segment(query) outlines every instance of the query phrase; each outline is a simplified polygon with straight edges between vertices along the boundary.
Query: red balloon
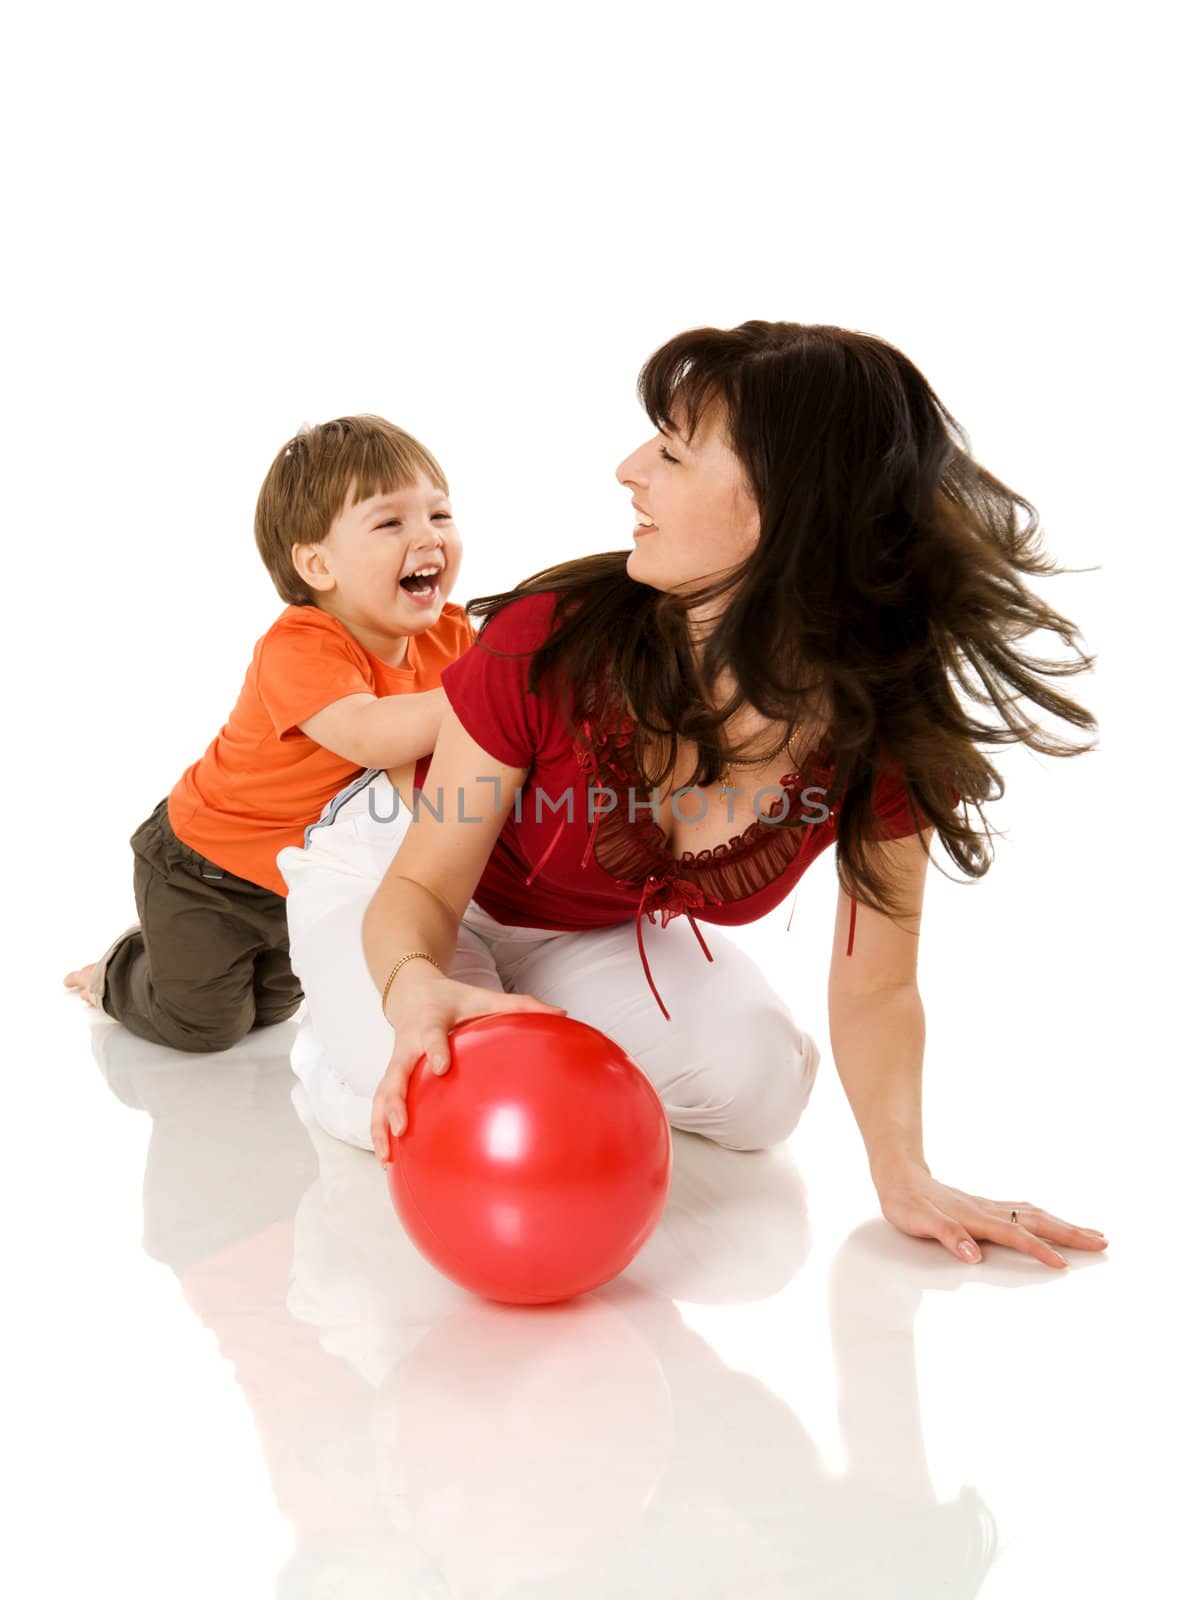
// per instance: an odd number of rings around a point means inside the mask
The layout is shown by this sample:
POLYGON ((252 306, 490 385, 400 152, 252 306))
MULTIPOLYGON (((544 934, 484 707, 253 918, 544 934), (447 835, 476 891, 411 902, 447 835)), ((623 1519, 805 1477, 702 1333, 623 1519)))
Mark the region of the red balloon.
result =
POLYGON ((646 1075, 622 1049, 597 1029, 567 1017, 526 1012, 487 1015, 463 1022, 450 1031, 452 1066, 439 1078, 420 1057, 407 1084, 405 1132, 392 1141, 394 1158, 388 1169, 391 1197, 409 1236, 422 1255, 457 1284, 492 1300, 523 1304, 556 1303, 600 1286, 624 1270, 649 1238, 664 1209, 671 1175, 672 1141, 662 1101, 646 1075))

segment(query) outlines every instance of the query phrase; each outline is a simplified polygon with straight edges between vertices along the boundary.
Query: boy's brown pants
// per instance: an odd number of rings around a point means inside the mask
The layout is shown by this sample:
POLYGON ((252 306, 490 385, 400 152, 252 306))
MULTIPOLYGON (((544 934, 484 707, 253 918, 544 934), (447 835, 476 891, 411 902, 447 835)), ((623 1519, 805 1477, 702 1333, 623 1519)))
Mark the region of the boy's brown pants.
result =
POLYGON ((294 1014, 303 997, 300 984, 290 967, 285 898, 213 864, 178 839, 168 821, 167 802, 164 798, 129 840, 134 853, 134 891, 140 925, 124 933, 102 957, 90 979, 89 990, 104 1011, 140 1037, 184 1051, 211 1052, 228 1048, 254 1028, 284 1020, 294 1014))

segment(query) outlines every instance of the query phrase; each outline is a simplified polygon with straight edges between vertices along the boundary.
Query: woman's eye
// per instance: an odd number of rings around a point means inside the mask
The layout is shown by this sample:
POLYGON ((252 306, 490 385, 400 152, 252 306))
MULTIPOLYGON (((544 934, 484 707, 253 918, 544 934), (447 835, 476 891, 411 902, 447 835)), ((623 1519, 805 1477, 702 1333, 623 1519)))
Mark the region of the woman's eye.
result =
POLYGON ((673 457, 663 445, 659 451, 661 458, 669 462, 676 464, 677 462, 677 458, 673 457))
POLYGON ((452 520, 451 513, 435 513, 435 519, 440 518, 444 520, 452 520))

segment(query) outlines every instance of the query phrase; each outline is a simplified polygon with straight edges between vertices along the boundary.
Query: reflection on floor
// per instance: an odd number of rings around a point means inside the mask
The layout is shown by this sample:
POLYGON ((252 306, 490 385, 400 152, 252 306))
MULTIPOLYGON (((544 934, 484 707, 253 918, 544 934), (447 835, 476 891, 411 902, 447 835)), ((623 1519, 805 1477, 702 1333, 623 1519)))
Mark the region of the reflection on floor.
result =
POLYGON ((884 1228, 876 1251, 859 1229, 834 1262, 829 1304, 849 1471, 833 1474, 789 1407, 749 1376, 729 1369, 685 1324, 674 1303, 748 1307, 775 1295, 800 1269, 806 1251, 804 1189, 786 1150, 741 1156, 695 1136, 676 1132, 672 1194, 662 1224, 626 1274, 600 1291, 557 1308, 507 1308, 476 1299, 445 1280, 405 1240, 374 1158, 327 1137, 303 1115, 302 1092, 288 1070, 289 1029, 269 1029, 258 1048, 194 1062, 101 1024, 92 1044, 111 1091, 153 1118, 144 1189, 146 1252, 175 1271, 188 1301, 233 1364, 263 1441, 279 1506, 295 1527, 297 1550, 278 1580, 277 1594, 652 1596, 975 1595, 995 1553, 995 1519, 971 1488, 942 1504, 931 1491, 919 1427, 913 1342, 914 1287, 884 1228))

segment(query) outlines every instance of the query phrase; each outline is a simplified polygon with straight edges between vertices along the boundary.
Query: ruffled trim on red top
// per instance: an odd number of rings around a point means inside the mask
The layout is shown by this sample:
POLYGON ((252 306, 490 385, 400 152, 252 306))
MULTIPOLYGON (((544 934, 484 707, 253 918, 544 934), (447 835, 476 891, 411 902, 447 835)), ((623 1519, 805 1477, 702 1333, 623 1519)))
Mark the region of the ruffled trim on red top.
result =
MULTIPOLYGON (((811 826, 835 826, 841 797, 830 798, 833 765, 816 759, 801 775, 795 771, 780 777, 783 794, 774 798, 765 814, 769 822, 758 817, 725 844, 674 856, 667 846, 664 831, 646 804, 639 804, 631 816, 622 791, 643 795, 643 780, 634 758, 634 723, 625 716, 602 721, 590 712, 581 718, 572 748, 579 769, 601 789, 616 793, 616 804, 609 810, 597 805, 581 862, 585 868, 595 858, 600 868, 621 883, 642 885, 635 920, 638 951, 648 984, 666 1020, 671 1020, 651 975, 643 941, 642 918, 654 923, 659 912, 663 928, 676 916, 686 916, 708 961, 713 959, 693 913, 706 905, 728 904, 759 892, 795 865, 809 844, 811 826), (828 805, 828 818, 797 820, 807 808, 828 805), (820 787, 822 794, 806 802, 803 791, 820 787)), ((567 826, 564 818, 525 881, 529 885, 545 865, 567 826)), ((853 898, 847 956, 852 953, 857 906, 853 898)))

